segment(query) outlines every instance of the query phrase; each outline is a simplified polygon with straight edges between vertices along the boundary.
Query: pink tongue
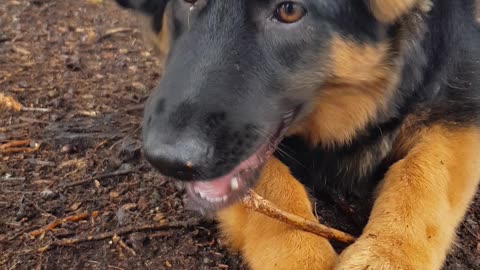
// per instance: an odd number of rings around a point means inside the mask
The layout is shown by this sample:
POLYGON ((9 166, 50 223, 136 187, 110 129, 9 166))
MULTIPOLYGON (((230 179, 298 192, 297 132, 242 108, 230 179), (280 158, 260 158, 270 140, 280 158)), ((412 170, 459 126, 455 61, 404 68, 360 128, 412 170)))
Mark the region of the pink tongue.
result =
POLYGON ((232 176, 228 175, 215 180, 201 182, 197 182, 193 183, 193 187, 194 189, 197 193, 201 193, 210 198, 221 198, 229 193, 231 189, 231 182, 232 176))

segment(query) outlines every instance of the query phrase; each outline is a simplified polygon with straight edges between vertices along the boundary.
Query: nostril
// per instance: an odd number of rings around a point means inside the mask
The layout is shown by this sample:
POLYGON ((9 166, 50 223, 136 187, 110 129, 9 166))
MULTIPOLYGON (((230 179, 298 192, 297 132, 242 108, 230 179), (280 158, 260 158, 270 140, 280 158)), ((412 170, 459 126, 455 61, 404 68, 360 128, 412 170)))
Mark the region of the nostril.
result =
POLYGON ((144 154, 146 159, 157 169, 164 175, 181 180, 188 181, 198 179, 201 174, 202 169, 208 161, 210 151, 208 145, 199 140, 181 140, 173 144, 152 143, 147 141, 144 146, 144 154))

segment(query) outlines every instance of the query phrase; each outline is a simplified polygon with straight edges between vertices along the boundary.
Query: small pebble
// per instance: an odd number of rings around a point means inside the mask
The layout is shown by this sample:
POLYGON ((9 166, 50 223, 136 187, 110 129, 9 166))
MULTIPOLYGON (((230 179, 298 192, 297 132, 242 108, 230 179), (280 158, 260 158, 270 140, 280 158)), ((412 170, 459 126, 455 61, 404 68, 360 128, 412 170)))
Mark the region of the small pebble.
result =
POLYGON ((40 196, 41 194, 42 198, 49 200, 53 199, 57 197, 57 194, 51 190, 47 188, 42 191, 41 190, 40 196))
POLYGON ((61 153, 69 154, 74 152, 75 151, 75 147, 69 144, 65 145, 61 148, 61 153))

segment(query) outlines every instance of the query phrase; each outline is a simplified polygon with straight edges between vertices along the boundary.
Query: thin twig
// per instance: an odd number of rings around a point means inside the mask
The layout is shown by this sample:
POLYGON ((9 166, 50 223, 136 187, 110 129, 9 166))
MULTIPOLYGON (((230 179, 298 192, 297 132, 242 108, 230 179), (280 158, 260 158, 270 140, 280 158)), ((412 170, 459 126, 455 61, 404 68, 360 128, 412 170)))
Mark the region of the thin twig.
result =
POLYGON ((34 144, 33 148, 29 147, 23 147, 31 144, 31 140, 21 140, 17 141, 13 141, 0 145, 0 154, 5 155, 9 154, 22 153, 31 153, 35 152, 40 148, 40 144, 36 143, 34 144))
POLYGON ((67 222, 77 222, 77 221, 86 219, 90 216, 94 217, 99 215, 97 211, 94 212, 90 213, 89 212, 83 213, 76 215, 70 216, 62 219, 58 219, 51 223, 46 226, 34 231, 33 231, 28 234, 32 237, 36 237, 48 231, 50 231, 63 224, 67 222))
POLYGON ((110 29, 106 31, 105 32, 105 33, 96 40, 97 43, 101 42, 106 39, 116 34, 128 32, 133 31, 133 29, 131 28, 112 28, 114 29, 110 29))
POLYGON ((52 110, 51 108, 47 108, 31 107, 25 107, 25 106, 21 108, 21 111, 30 112, 51 112, 52 110))
POLYGON ((132 232, 151 231, 167 230, 178 229, 182 229, 194 227, 198 225, 198 223, 174 222, 175 223, 161 224, 147 225, 136 227, 138 226, 130 226, 107 232, 94 235, 83 235, 78 237, 70 238, 52 242, 36 250, 39 252, 44 252, 54 247, 63 246, 71 246, 80 243, 92 241, 98 241, 114 237, 115 235, 119 236, 134 233, 132 232))
POLYGON ((90 183, 96 180, 101 180, 107 178, 128 174, 134 171, 134 168, 128 167, 126 168, 120 169, 116 171, 88 178, 84 180, 74 182, 62 185, 63 188, 69 188, 73 187, 90 183))
POLYGON ((248 208, 275 219, 300 229, 320 236, 329 239, 345 243, 352 243, 357 239, 354 237, 346 233, 326 226, 284 211, 280 209, 271 202, 263 198, 251 190, 243 199, 243 205, 248 208))
POLYGON ((30 145, 31 141, 29 140, 16 140, 18 141, 13 141, 0 145, 0 150, 3 150, 9 148, 13 148, 22 146, 26 146, 30 145))

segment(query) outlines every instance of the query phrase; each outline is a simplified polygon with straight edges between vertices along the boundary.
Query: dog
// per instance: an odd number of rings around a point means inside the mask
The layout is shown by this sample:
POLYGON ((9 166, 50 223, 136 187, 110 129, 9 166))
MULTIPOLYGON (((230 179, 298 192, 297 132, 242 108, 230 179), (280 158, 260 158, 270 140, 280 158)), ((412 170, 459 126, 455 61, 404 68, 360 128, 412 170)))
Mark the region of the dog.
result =
POLYGON ((164 176, 183 183, 191 201, 204 213, 215 213, 222 233, 231 248, 240 251, 248 266, 255 270, 286 269, 440 269, 455 239, 455 233, 477 189, 480 176, 480 33, 474 19, 475 0, 172 0, 117 0, 122 6, 136 10, 146 18, 159 47, 165 54, 165 69, 160 84, 153 91, 146 104, 143 128, 145 157, 164 176), (308 190, 329 190, 374 199, 368 222, 357 241, 338 255, 328 241, 244 208, 239 200, 251 188, 284 210, 316 222, 308 190))

